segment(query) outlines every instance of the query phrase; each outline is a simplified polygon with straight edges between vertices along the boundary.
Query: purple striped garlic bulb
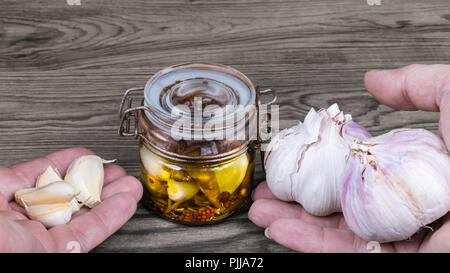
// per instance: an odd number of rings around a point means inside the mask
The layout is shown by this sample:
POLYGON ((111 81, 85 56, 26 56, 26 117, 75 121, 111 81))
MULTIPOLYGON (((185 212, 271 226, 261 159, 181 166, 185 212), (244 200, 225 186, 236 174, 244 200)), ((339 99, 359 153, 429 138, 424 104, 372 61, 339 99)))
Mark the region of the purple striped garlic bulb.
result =
POLYGON ((388 242, 407 239, 421 228, 443 216, 450 210, 450 158, 447 150, 441 138, 431 132, 421 129, 396 129, 386 134, 361 141, 354 141, 351 145, 351 152, 346 170, 345 179, 342 191, 342 208, 345 219, 352 231, 362 238, 369 241, 388 242))
POLYGON ((350 153, 350 144, 354 139, 363 140, 371 137, 366 129, 353 122, 350 115, 345 115, 339 109, 338 104, 333 104, 327 109, 323 109, 317 112, 312 108, 307 115, 303 123, 282 131, 272 139, 265 154, 265 164, 266 178, 269 188, 275 196, 284 201, 295 201, 301 204, 305 210, 314 215, 325 216, 335 212, 341 211, 341 190, 343 183, 343 176, 346 164, 346 159, 350 153))

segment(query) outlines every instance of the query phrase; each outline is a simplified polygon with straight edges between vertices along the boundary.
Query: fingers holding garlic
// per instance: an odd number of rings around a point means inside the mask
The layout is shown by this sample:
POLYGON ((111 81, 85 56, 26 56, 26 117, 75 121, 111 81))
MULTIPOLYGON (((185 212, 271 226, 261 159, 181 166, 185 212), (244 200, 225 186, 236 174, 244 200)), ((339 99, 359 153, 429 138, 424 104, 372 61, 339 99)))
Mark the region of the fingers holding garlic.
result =
POLYGON ((68 169, 64 181, 57 170, 50 166, 37 179, 35 188, 31 188, 18 190, 15 194, 15 199, 18 204, 24 207, 27 214, 31 219, 39 221, 48 228, 57 225, 66 223, 70 221, 72 214, 76 212, 84 205, 92 207, 101 202, 100 196, 104 181, 104 170, 103 165, 114 161, 106 161, 97 156, 88 155, 90 156, 83 156, 75 160, 68 169))

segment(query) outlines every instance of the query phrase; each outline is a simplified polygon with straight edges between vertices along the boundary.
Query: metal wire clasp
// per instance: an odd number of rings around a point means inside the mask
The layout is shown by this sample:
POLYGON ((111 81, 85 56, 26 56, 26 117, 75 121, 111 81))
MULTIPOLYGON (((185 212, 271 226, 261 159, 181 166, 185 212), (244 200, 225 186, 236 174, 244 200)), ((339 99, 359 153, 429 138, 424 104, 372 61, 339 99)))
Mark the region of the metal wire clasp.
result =
POLYGON ((131 88, 126 90, 122 99, 119 110, 120 124, 118 132, 119 136, 127 136, 125 137, 132 136, 138 138, 140 134, 138 124, 138 117, 139 111, 144 110, 151 111, 149 107, 141 105, 142 106, 132 107, 133 98, 129 95, 133 92, 138 91, 143 91, 145 88, 131 88), (132 129, 132 120, 135 121, 133 125, 134 129, 132 129), (131 129, 134 132, 130 132, 131 129))
POLYGON ((257 85, 256 90, 256 98, 257 104, 256 102, 257 116, 258 114, 257 121, 257 139, 253 144, 255 149, 260 149, 262 144, 266 142, 268 142, 261 139, 260 134, 261 122, 265 122, 269 131, 271 130, 270 121, 271 123, 271 113, 268 111, 265 116, 261 116, 260 111, 261 106, 263 106, 266 110, 271 105, 276 102, 278 97, 276 91, 273 89, 268 88, 270 89, 261 90, 257 85), (272 94, 272 98, 269 102, 263 103, 261 101, 261 95, 269 92, 272 94))
POLYGON ((268 140, 264 141, 261 139, 260 134, 261 122, 265 122, 267 128, 269 132, 270 138, 272 135, 272 129, 270 125, 271 123, 271 112, 268 111, 265 116, 261 116, 260 109, 263 105, 267 110, 268 107, 276 102, 278 98, 276 91, 273 89, 266 89, 261 91, 257 85, 256 90, 256 98, 257 104, 256 102, 257 116, 257 140, 253 142, 253 146, 255 150, 260 150, 260 154, 262 166, 263 171, 265 172, 264 156, 264 152, 261 148, 262 144, 268 143, 268 140), (272 93, 272 100, 266 103, 261 103, 261 94, 270 93, 268 92, 272 93))

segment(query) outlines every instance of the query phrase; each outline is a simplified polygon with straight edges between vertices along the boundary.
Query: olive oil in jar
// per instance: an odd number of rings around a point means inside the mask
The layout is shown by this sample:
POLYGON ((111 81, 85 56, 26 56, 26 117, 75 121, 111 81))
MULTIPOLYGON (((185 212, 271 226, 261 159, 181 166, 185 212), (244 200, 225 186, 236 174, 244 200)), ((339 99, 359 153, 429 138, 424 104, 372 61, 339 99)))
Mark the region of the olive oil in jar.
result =
POLYGON ((178 160, 161 156, 159 151, 142 141, 140 145, 141 169, 141 179, 144 186, 144 202, 157 213, 164 218, 177 222, 187 224, 197 224, 214 223, 228 216, 246 204, 249 200, 253 177, 255 152, 251 147, 240 153, 216 162, 202 162, 186 161, 182 163, 178 160))

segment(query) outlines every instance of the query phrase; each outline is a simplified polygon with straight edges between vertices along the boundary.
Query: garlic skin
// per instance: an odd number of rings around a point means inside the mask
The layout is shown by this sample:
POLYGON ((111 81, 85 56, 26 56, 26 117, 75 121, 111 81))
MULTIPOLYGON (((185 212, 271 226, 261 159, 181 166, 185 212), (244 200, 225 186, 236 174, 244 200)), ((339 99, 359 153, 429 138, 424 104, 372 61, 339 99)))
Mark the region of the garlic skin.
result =
POLYGON ((77 158, 69 167, 64 180, 73 186, 77 193, 76 197, 78 201, 90 208, 94 207, 101 202, 100 196, 104 181, 104 171, 103 164, 113 163, 116 160, 107 161, 95 155, 87 155, 77 158))
POLYGON ((343 176, 346 165, 346 159, 350 152, 349 142, 354 139, 363 140, 370 137, 369 133, 362 127, 353 122, 350 115, 345 115, 339 109, 338 104, 333 104, 327 109, 323 109, 317 112, 312 108, 305 118, 304 123, 282 131, 272 139, 265 154, 265 163, 266 179, 271 192, 278 198, 285 201, 295 201, 301 204, 305 210, 314 215, 325 216, 335 212, 341 211, 341 189, 343 182, 343 176))
POLYGON ((39 176, 36 182, 36 185, 35 185, 37 188, 45 186, 53 182, 61 181, 63 180, 62 177, 57 169, 55 169, 51 166, 49 166, 44 173, 39 176))
MULTIPOLYGON (((63 179, 61 175, 57 169, 55 169, 51 166, 49 166, 44 173, 39 176, 36 182, 36 188, 39 188, 47 185, 54 182, 60 181, 64 180, 63 179)), ((73 205, 73 209, 72 213, 79 211, 82 206, 82 204, 78 203, 78 202, 75 196, 71 201, 72 207, 73 205)), ((20 205, 23 206, 25 205, 20 205)))
POLYGON ((409 238, 421 228, 443 216, 450 210, 450 158, 445 145, 441 138, 428 131, 421 129, 397 129, 383 135, 362 141, 355 141, 351 144, 352 150, 349 159, 342 192, 342 208, 345 219, 352 231, 362 238, 368 241, 388 242, 402 240, 409 238))
POLYGON ((62 203, 48 204, 29 206, 25 206, 25 209, 30 219, 38 221, 42 223, 46 228, 50 228, 54 226, 68 223, 71 219, 72 214, 73 212, 73 208, 69 201, 68 203, 62 203))
POLYGON ((47 185, 39 188, 35 188, 29 191, 20 191, 16 192, 15 197, 19 200, 18 204, 23 204, 24 207, 28 206, 49 204, 62 203, 70 202, 75 196, 75 191, 73 187, 69 184, 62 181, 57 181, 59 182, 54 182, 47 185))
POLYGON ((21 196, 27 193, 29 193, 35 190, 35 188, 26 188, 16 191, 14 195, 16 203, 18 203, 21 207, 25 207, 25 204, 22 202, 21 197, 21 196))

